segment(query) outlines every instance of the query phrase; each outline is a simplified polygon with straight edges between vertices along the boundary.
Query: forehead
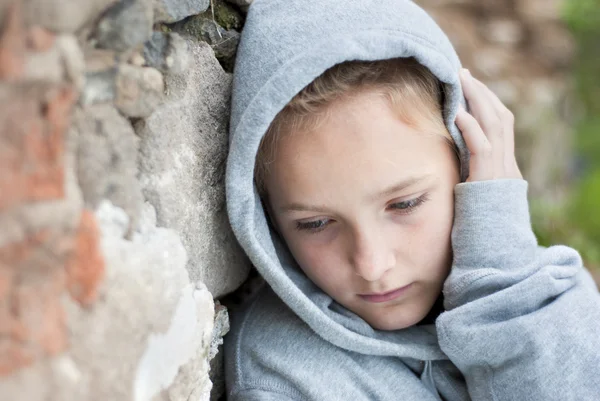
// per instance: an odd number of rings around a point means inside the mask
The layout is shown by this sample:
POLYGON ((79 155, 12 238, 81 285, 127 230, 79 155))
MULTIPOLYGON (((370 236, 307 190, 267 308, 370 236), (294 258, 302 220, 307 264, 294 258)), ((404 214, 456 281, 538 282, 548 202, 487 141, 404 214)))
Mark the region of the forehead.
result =
POLYGON ((390 185, 393 181, 416 175, 435 175, 447 157, 448 149, 441 135, 409 126, 399 119, 383 97, 366 93, 336 102, 331 105, 321 123, 315 128, 309 131, 292 132, 282 138, 276 146, 272 177, 269 193, 273 189, 271 185, 282 186, 276 190, 291 194, 306 193, 340 193, 375 190, 382 186, 390 185))

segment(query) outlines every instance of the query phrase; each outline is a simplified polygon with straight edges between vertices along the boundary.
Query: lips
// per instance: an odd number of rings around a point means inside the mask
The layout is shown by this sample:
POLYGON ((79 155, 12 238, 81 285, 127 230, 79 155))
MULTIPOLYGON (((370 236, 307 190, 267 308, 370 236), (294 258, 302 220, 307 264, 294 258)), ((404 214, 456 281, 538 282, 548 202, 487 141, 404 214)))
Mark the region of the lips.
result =
POLYGON ((368 302, 377 303, 387 302, 398 298, 404 294, 412 287, 412 283, 408 285, 403 287, 401 287, 396 289, 388 292, 382 293, 359 294, 359 297, 368 302))

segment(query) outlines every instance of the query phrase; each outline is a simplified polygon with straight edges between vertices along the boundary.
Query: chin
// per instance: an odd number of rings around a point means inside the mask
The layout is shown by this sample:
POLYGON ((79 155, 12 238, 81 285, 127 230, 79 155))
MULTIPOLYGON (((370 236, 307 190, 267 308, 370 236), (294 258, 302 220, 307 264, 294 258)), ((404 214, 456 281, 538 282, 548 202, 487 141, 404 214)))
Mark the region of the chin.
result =
POLYGON ((428 313, 413 313, 408 316, 404 315, 398 316, 375 316, 367 318, 363 318, 369 325, 375 329, 385 331, 401 330, 415 325, 421 321, 428 313))

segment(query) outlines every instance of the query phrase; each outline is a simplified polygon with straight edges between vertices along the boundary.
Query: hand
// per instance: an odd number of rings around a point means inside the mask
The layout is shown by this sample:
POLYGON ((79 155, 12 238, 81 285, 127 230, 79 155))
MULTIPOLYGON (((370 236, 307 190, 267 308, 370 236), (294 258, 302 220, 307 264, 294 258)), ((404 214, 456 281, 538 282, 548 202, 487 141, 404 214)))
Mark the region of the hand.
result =
POLYGON ((509 178, 523 179, 516 161, 514 150, 514 116, 488 87, 473 77, 468 70, 462 68, 460 75, 463 91, 472 115, 466 112, 461 106, 456 118, 456 123, 462 133, 463 137, 470 152, 470 170, 467 182, 509 178))

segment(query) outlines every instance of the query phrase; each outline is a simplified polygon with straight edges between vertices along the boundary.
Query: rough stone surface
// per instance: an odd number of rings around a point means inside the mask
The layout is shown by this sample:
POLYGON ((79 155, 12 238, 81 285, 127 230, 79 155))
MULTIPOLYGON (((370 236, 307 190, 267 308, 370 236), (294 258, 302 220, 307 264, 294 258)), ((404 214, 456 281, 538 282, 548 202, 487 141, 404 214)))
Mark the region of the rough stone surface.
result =
POLYGON ((77 175, 85 202, 91 208, 96 208, 102 199, 109 199, 116 205, 124 209, 135 225, 139 214, 139 209, 143 201, 140 187, 136 178, 137 170, 137 161, 138 139, 128 121, 112 106, 108 104, 104 104, 76 110, 72 127, 72 134, 77 141, 77 175))
POLYGON ((188 36, 208 43, 214 51, 216 57, 228 72, 232 71, 239 41, 240 35, 237 31, 225 29, 211 18, 209 13, 205 13, 194 17, 175 25, 173 29, 185 36, 188 36))
POLYGON ((38 24, 52 31, 57 32, 74 33, 92 20, 118 0, 88 0, 84 1, 78 0, 29 0, 23 2, 26 25, 33 25, 38 24))
POLYGON ((188 270, 192 281, 202 280, 215 298, 234 289, 242 283, 247 274, 249 266, 230 229, 224 205, 224 171, 227 149, 227 128, 231 77, 222 70, 208 45, 189 41, 191 67, 184 75, 166 75, 167 97, 164 103, 147 119, 136 124, 136 131, 141 138, 139 179, 146 199, 156 207, 159 224, 177 230, 181 235, 189 257, 188 270))
POLYGON ((115 104, 121 113, 129 117, 146 117, 150 115, 162 101, 164 90, 164 83, 162 74, 156 69, 149 67, 139 67, 128 64, 121 64, 118 68, 118 72, 116 78, 116 93, 115 104))
POLYGON ((95 35, 98 47, 112 49, 119 51, 124 51, 137 46, 145 42, 152 35, 153 15, 153 9, 150 0, 121 0, 106 11, 102 19, 98 24, 95 35))
POLYGON ((97 103, 109 102, 114 100, 116 96, 116 83, 118 70, 117 65, 117 54, 115 51, 103 49, 87 49, 84 54, 84 58, 86 67, 85 74, 85 82, 80 97, 80 103, 85 106, 97 103))
POLYGON ((116 66, 102 71, 87 71, 85 75, 85 84, 80 97, 81 104, 85 106, 100 103, 104 103, 112 101, 116 98, 116 82, 118 70, 116 66))
POLYGON ((71 35, 60 35, 56 37, 52 34, 48 34, 48 37, 52 37, 52 44, 47 48, 43 48, 36 52, 31 53, 27 58, 24 67, 24 73, 27 79, 58 83, 67 81, 73 83, 76 88, 81 88, 83 84, 85 67, 84 62, 83 55, 77 44, 75 37, 71 35), (40 64, 46 68, 39 68, 40 64))
POLYGON ((176 33, 166 33, 155 31, 152 35, 151 39, 144 44, 143 53, 146 65, 157 69, 165 73, 168 72, 172 74, 181 74, 187 69, 189 61, 187 42, 176 33))
POLYGON ((228 333, 230 329, 228 312, 226 307, 222 305, 217 301, 215 304, 215 313, 213 335, 211 342, 209 360, 210 358, 210 378, 213 386, 211 393, 211 401, 218 401, 225 392, 224 368, 223 345, 223 337, 228 333))
POLYGON ((154 22, 163 22, 170 23, 179 21, 189 16, 199 14, 207 10, 210 5, 210 0, 154 0, 154 22))
POLYGON ((130 241, 122 239, 129 225, 127 215, 121 210, 104 201, 96 213, 102 234, 101 244, 106 263, 106 279, 100 289, 100 298, 93 308, 84 308, 65 298, 63 303, 69 323, 70 349, 64 354, 21 370, 8 380, 0 381, 0 394, 9 395, 11 401, 95 401, 208 400, 209 389, 207 356, 209 352, 214 313, 212 297, 203 286, 191 286, 185 269, 186 253, 177 234, 171 230, 155 227, 152 207, 146 204, 139 229, 130 241), (172 391, 175 386, 179 389, 178 398, 155 398, 172 391))
MULTIPOLYGON (((97 286, 103 277, 103 261, 98 256, 98 237, 94 220, 87 211, 81 212, 80 196, 72 173, 74 157, 67 135, 72 107, 78 97, 75 88, 61 77, 39 74, 23 69, 8 76, 15 81, 0 86, 0 224, 0 343, 0 376, 5 376, 63 351, 68 345, 66 316, 61 300, 69 287, 81 303, 90 303, 95 300, 97 286)), ((27 65, 30 58, 51 50, 58 43, 54 35, 42 29, 34 29, 26 40, 20 41, 5 36, 0 40, 5 63, 13 64, 11 58, 22 58, 21 66, 27 65)), ((8 34, 25 31, 18 26, 8 30, 8 34)), ((60 58, 50 60, 58 63, 60 58)))

